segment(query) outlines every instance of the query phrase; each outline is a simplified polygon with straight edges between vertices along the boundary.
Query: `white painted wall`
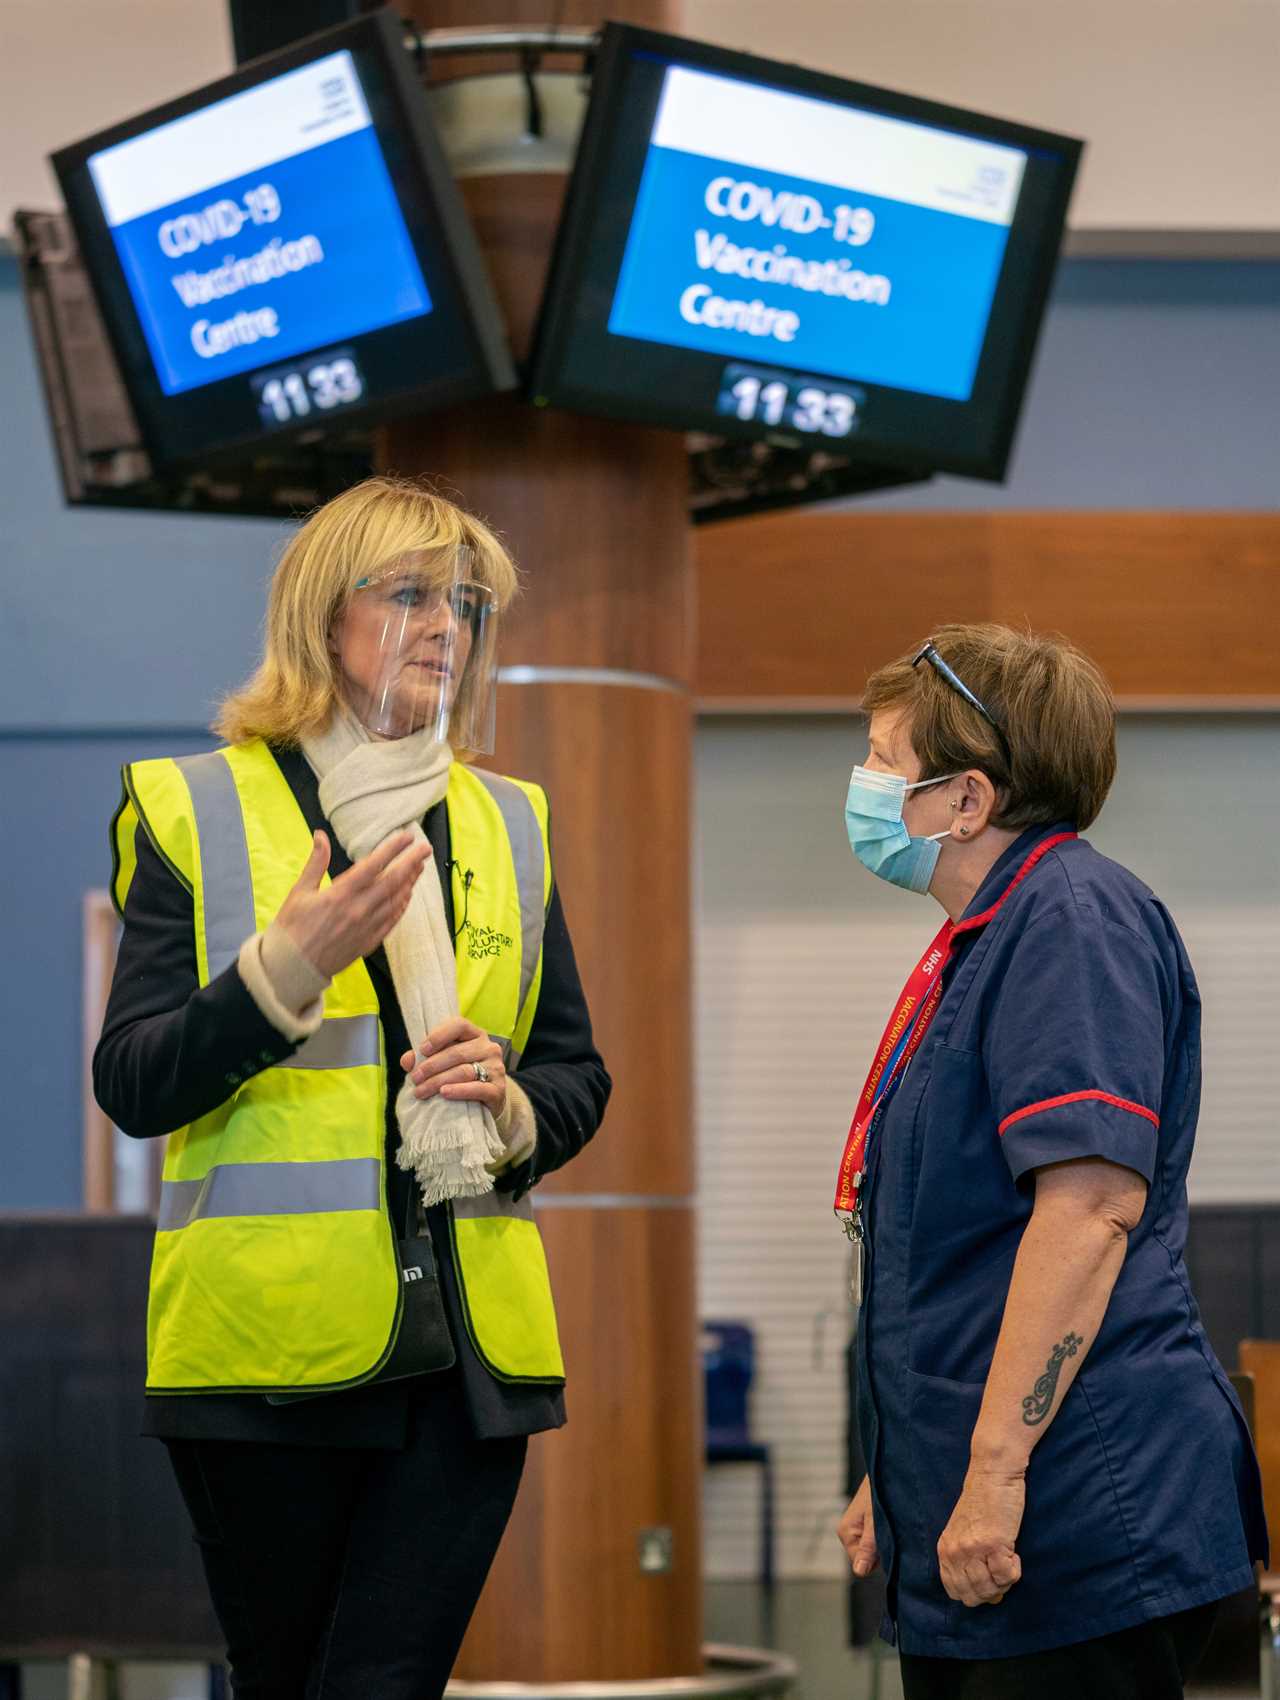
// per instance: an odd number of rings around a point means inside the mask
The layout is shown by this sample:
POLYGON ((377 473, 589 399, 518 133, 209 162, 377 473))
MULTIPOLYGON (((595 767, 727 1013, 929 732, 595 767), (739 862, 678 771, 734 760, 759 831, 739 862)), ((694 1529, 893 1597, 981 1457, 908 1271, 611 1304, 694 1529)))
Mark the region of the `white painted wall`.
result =
MULTIPOLYGON (((831 1522, 842 1506, 846 1390, 842 1356, 850 1325, 845 1244, 832 1215, 834 1179, 852 1104, 893 999, 941 917, 932 901, 896 891, 858 869, 848 849, 841 812, 850 768, 866 748, 858 721, 832 720, 701 721, 696 737, 696 1030, 701 1316, 746 1319, 756 1328, 759 1354, 753 1426, 775 1449, 780 1572, 788 1576, 837 1577, 844 1573, 831 1522)), ((1134 718, 1121 721, 1119 778, 1090 841, 1140 874, 1165 899, 1187 943, 1202 989, 1205 1092, 1190 1197, 1199 1202, 1280 1200, 1280 1142, 1277 1138, 1275 1036, 1280 1029, 1280 898, 1277 894, 1280 794, 1276 786, 1280 723, 1275 717, 1134 718)), ((716 1578, 755 1574, 758 1548, 758 1471, 720 1466, 705 1476, 706 1574, 716 1578)))
MULTIPOLYGON (((1071 219, 1076 228, 1280 228, 1280 184, 1273 163, 1280 152, 1280 0, 1022 0, 801 0, 785 7, 773 0, 685 0, 686 34, 1083 135, 1091 142, 1071 219)), ((0 225, 6 228, 15 205, 50 206, 54 192, 46 152, 226 72, 232 60, 226 0, 0 0, 0 225)))
POLYGON ((233 66, 229 6, 223 0, 0 0, 0 234, 6 234, 15 207, 51 208, 60 204, 55 177, 47 165, 46 154, 226 74, 233 66))
POLYGON ((685 0, 686 32, 725 44, 1082 136, 1089 142, 1070 218, 1073 228, 1183 229, 1280 228, 1280 181, 1274 164, 1280 148, 1280 4, 1275 0, 968 0, 809 0, 787 7, 770 0, 685 0))

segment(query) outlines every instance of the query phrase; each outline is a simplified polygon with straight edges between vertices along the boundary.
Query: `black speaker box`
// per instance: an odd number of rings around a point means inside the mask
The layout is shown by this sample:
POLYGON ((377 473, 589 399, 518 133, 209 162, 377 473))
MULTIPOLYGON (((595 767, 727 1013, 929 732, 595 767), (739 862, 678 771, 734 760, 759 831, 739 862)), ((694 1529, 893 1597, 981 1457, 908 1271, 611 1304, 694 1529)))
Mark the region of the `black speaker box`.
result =
POLYGON ((236 63, 240 64, 281 49, 302 38, 352 20, 372 8, 365 0, 229 0, 236 63))

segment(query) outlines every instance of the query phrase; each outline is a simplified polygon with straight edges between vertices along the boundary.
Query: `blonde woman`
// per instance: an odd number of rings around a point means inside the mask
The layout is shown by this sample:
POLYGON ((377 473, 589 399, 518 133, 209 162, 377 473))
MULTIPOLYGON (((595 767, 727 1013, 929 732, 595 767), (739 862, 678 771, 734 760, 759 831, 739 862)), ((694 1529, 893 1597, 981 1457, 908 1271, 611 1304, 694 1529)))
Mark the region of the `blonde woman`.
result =
POLYGON ((150 1283, 146 1433, 165 1440, 195 1529, 240 1700, 353 1696, 411 1700, 441 1693, 516 1497, 528 1435, 563 1424, 563 1372, 546 1265, 527 1195, 536 1178, 570 1160, 598 1128, 609 1095, 551 868, 546 799, 538 787, 481 772, 469 758, 490 748, 497 621, 518 587, 512 561, 491 530, 449 502, 401 480, 374 477, 318 510, 287 545, 271 585, 264 658, 253 679, 224 702, 216 727, 226 746, 205 756, 131 764, 112 834, 123 939, 93 1076, 99 1104, 129 1135, 169 1138, 150 1283))

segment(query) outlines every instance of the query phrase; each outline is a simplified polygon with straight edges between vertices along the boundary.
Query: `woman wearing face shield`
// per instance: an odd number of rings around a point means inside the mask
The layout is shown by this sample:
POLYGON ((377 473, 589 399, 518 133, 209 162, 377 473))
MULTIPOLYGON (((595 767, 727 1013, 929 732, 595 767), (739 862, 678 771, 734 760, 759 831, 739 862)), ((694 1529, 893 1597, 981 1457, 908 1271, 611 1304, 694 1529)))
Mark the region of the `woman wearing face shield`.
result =
POLYGON ((129 1135, 168 1138, 149 1297, 146 1432, 165 1440, 191 1517, 241 1700, 311 1696, 416 1700, 441 1693, 513 1505, 529 1435, 564 1423, 563 1372, 546 1264, 527 1193, 537 1179, 571 1159, 599 1126, 608 1094, 553 874, 544 793, 470 765, 491 746, 496 620, 517 589, 514 566, 494 534, 453 504, 402 481, 375 477, 319 509, 287 545, 271 585, 264 657, 253 679, 224 702, 216 725, 227 744, 210 755, 130 764, 114 829, 115 893, 125 930, 93 1076, 98 1103, 129 1135))
POLYGON ((858 1421, 869 1472, 838 1528, 856 1575, 886 1571, 889 1634, 899 1645, 906 1700, 1174 1699, 1207 1639, 1217 1600, 1249 1585, 1266 1545, 1256 1463, 1239 1404, 1201 1328, 1182 1257, 1187 1221, 1186 1183, 1199 1101, 1199 999, 1191 966, 1170 915, 1147 887, 1080 837, 1101 809, 1115 772, 1114 705, 1098 669, 1068 644, 994 626, 955 626, 871 676, 866 692, 871 751, 850 783, 845 818, 853 855, 872 874, 936 901, 948 916, 895 1003, 856 1110, 838 1177, 836 1208, 852 1243, 858 1326, 858 1421))

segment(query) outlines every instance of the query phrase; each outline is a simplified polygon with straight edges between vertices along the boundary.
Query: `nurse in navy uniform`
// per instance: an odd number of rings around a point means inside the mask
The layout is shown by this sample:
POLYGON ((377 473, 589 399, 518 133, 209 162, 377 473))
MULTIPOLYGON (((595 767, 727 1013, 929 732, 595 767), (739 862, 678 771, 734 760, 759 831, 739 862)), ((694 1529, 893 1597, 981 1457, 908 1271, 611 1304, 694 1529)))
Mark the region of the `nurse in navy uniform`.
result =
POLYGON ((1183 1259, 1190 1164, 1200 1096, 1200 1001, 1191 965, 1169 911, 1137 876, 1098 853, 1081 835, 1100 811, 1115 773, 1114 704, 1097 667, 1068 644, 990 625, 951 626, 873 675, 866 688, 871 750, 851 779, 845 816, 852 851, 869 872, 936 901, 948 916, 896 1002, 859 1101, 839 1174, 836 1208, 851 1240, 858 1301, 858 1419, 869 1472, 838 1527, 855 1575, 886 1571, 889 1638, 899 1645, 905 1700, 1176 1700, 1211 1630, 1216 1601, 1250 1585, 1267 1549, 1257 1466, 1240 1406, 1202 1328, 1183 1259))

